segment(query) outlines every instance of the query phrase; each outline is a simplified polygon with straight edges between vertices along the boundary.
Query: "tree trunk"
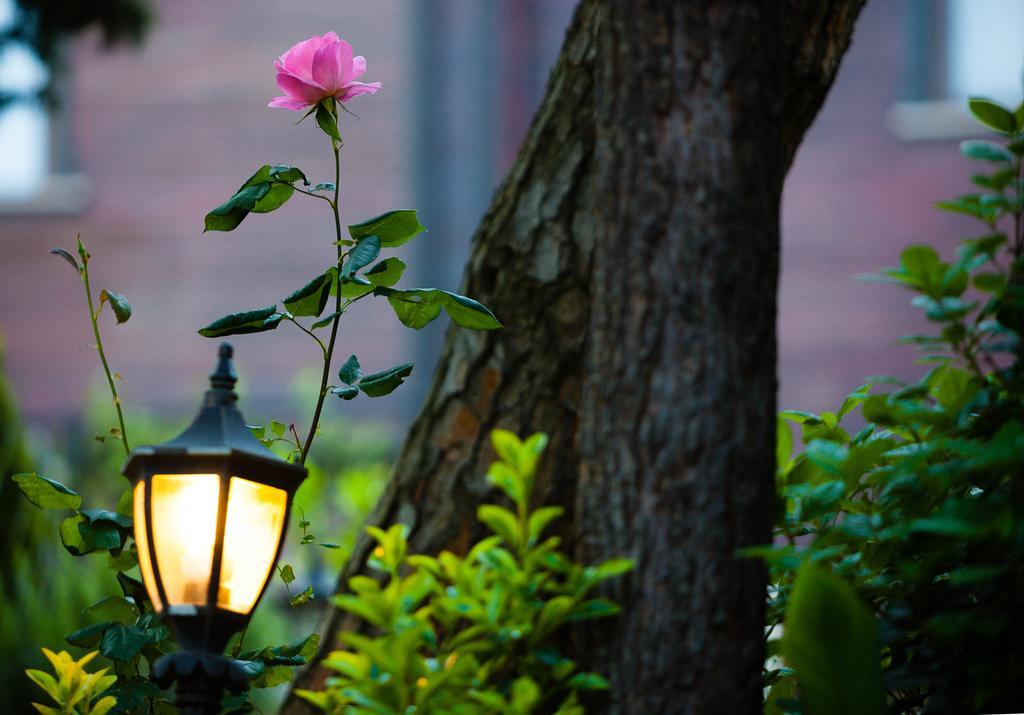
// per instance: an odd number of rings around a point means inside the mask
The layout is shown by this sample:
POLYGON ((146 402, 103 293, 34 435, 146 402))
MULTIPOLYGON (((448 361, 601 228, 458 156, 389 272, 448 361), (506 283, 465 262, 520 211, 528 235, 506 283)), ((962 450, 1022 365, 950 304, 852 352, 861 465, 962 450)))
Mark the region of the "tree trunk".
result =
MULTIPOLYGON (((770 541, 775 421, 775 332, 781 186, 798 144, 830 87, 864 0, 692 0, 581 0, 525 144, 477 232, 464 279, 465 292, 492 307, 507 328, 491 333, 450 329, 431 392, 398 457, 389 485, 370 520, 375 524, 406 523, 412 527, 411 547, 423 553, 463 549, 481 534, 475 507, 490 495, 483 477, 493 456, 486 435, 498 425, 522 433, 543 430, 552 438, 537 481, 540 500, 567 507, 566 544, 587 562, 620 555, 637 558, 637 572, 609 587, 624 609, 619 618, 577 634, 579 659, 612 679, 612 693, 602 706, 611 713, 759 712, 765 572, 756 562, 735 558, 737 548, 770 541)), ((340 632, 360 625, 344 612, 332 611, 323 631, 321 655, 337 647, 340 632)), ((338 584, 363 569, 370 543, 361 539, 338 584)), ((321 688, 327 673, 315 664, 300 675, 295 687, 321 688)), ((303 703, 291 697, 284 712, 304 712, 303 703)))

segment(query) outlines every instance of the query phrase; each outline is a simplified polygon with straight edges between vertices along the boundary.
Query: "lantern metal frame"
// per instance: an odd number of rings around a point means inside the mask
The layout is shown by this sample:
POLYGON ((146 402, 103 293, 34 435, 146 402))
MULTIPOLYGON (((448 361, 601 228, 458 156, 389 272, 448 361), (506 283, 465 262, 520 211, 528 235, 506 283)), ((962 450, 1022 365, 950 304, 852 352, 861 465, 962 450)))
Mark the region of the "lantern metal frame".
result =
POLYGON ((236 405, 238 397, 233 388, 238 379, 232 362, 233 350, 229 343, 221 343, 217 367, 210 376, 210 387, 194 420, 180 435, 162 444, 135 448, 121 470, 131 480, 133 491, 139 483, 144 483, 145 538, 153 580, 160 600, 153 607, 175 632, 182 650, 155 663, 153 675, 159 686, 166 687, 173 681, 178 683, 179 703, 186 712, 216 712, 214 699, 225 687, 236 692, 244 689, 245 678, 238 665, 221 655, 232 635, 246 626, 272 579, 273 566, 280 558, 288 526, 293 497, 308 471, 301 465, 284 461, 255 438, 236 405), (153 477, 157 475, 201 475, 218 475, 219 483, 215 537, 205 603, 201 605, 169 604, 156 549, 153 524, 153 477), (235 477, 282 490, 286 493, 285 512, 270 570, 248 612, 240 613, 216 605, 221 584, 222 564, 231 481, 235 477))

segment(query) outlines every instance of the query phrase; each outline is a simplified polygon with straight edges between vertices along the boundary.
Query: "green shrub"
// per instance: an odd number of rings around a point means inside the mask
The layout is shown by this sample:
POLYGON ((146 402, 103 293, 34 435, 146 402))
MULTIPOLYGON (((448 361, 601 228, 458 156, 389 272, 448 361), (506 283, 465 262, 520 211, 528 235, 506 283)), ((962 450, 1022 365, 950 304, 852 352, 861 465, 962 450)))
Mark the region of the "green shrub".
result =
POLYGON ((105 694, 118 679, 115 675, 107 675, 108 667, 90 674, 84 667, 99 654, 95 650, 76 661, 65 650, 56 653, 44 648, 43 652, 53 667, 54 675, 38 670, 28 670, 27 675, 36 684, 59 706, 54 707, 36 703, 32 704, 42 715, 105 715, 118 704, 113 696, 105 694))
POLYGON ((1024 378, 1019 337, 1024 327, 1024 246, 1021 170, 1024 153, 1024 105, 1014 112, 984 100, 971 100, 971 110, 981 122, 1004 137, 1004 142, 970 141, 960 144, 963 154, 987 167, 971 179, 979 190, 936 205, 978 219, 983 233, 961 240, 953 261, 945 263, 931 246, 913 245, 903 251, 899 267, 883 270, 878 279, 910 289, 933 330, 900 340, 920 347, 927 372, 913 384, 881 376, 851 393, 837 411, 818 414, 794 411, 781 412, 778 433, 778 499, 774 546, 753 550, 771 566, 768 613, 767 713, 883 712, 881 693, 864 697, 868 705, 831 705, 819 693, 841 693, 850 679, 864 679, 885 692, 889 713, 1019 712, 1024 705, 1024 616, 1018 602, 1024 587, 1024 378), (865 639, 839 636, 859 612, 854 593, 873 615, 865 639), (862 655, 873 650, 883 672, 880 686, 872 679, 862 655), (793 458, 789 422, 799 425, 804 449, 793 458), (853 435, 847 426, 858 408, 867 424, 853 435))
POLYGON ((407 529, 399 524, 386 529, 367 528, 377 545, 368 563, 379 577, 355 576, 349 582, 350 593, 334 596, 334 604, 360 618, 371 633, 347 632, 341 636, 348 649, 331 653, 323 664, 336 673, 322 692, 300 691, 301 696, 329 713, 382 713, 460 714, 556 712, 565 715, 583 713, 576 692, 609 687, 603 676, 582 671, 558 649, 558 634, 567 624, 617 614, 618 606, 605 598, 591 598, 588 593, 601 582, 631 570, 631 560, 613 560, 592 568, 578 565, 558 550, 560 538, 543 536, 548 525, 563 513, 560 507, 529 508, 536 464, 548 440, 540 433, 521 442, 514 434, 496 429, 491 435, 499 460, 492 465, 486 478, 510 499, 514 511, 493 503, 479 507, 478 517, 494 534, 472 546, 463 558, 446 550, 436 557, 407 554, 407 529))

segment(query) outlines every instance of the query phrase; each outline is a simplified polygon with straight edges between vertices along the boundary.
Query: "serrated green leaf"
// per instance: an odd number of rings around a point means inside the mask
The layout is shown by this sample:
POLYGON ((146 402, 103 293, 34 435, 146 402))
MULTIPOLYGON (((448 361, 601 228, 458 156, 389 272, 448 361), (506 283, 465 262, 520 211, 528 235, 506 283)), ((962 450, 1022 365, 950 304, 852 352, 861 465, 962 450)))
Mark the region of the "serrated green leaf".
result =
POLYGON ((1016 121, 1012 111, 993 101, 978 97, 971 97, 968 101, 968 107, 975 118, 982 124, 998 132, 1006 134, 1012 133, 1016 127, 1016 121))
POLYGON ((362 373, 359 362, 355 354, 352 354, 346 361, 339 370, 338 377, 345 385, 353 385, 361 379, 362 373))
POLYGON ((336 277, 336 269, 332 267, 312 280, 304 286, 282 300, 285 309, 294 316, 301 317, 316 317, 322 313, 330 296, 330 289, 336 277))
POLYGON ((371 374, 363 377, 358 384, 358 388, 370 397, 379 397, 389 394, 404 382, 405 378, 410 375, 414 367, 412 363, 406 363, 381 372, 371 374))
POLYGON ((75 632, 65 638, 66 642, 73 646, 85 648, 91 648, 97 645, 108 627, 115 625, 111 620, 90 625, 75 632))
POLYGON ((804 453, 808 460, 827 473, 837 476, 843 476, 842 465, 849 451, 846 446, 829 440, 821 439, 814 439, 809 442, 804 453))
POLYGON ((360 275, 351 275, 353 276, 339 278, 339 279, 332 288, 332 295, 337 295, 339 290, 343 298, 352 299, 358 298, 372 292, 375 287, 369 280, 360 275))
POLYGON ((284 665, 266 667, 255 677, 251 681, 251 686, 255 688, 271 688, 291 682, 294 676, 294 668, 284 665))
POLYGON ((287 564, 280 569, 279 574, 282 581, 286 584, 292 583, 295 579, 294 571, 291 565, 287 564))
POLYGON ((375 235, 361 237, 350 251, 341 272, 341 278, 349 279, 376 259, 381 249, 381 239, 375 235))
POLYGON ((12 477, 21 491, 31 503, 42 509, 77 509, 81 504, 81 497, 77 492, 58 482, 47 478, 35 473, 19 473, 12 477))
POLYGON ((127 530, 132 528, 133 524, 132 517, 117 512, 104 509, 87 509, 81 511, 80 514, 85 517, 88 522, 92 524, 106 523, 118 528, 127 530))
POLYGON ((268 182, 251 185, 241 190, 224 203, 212 210, 206 215, 204 232, 209 231, 230 231, 236 228, 253 209, 258 201, 264 198, 270 192, 271 184, 268 182))
POLYGON ((215 321, 197 332, 204 337, 213 338, 239 334, 257 333, 275 329, 283 318, 281 314, 277 313, 276 306, 269 306, 261 309, 230 314, 215 321))
MULTIPOLYGON (((26 676, 41 688, 58 703, 62 701, 61 689, 54 677, 48 673, 33 669, 27 669, 25 672, 26 676)), ((59 713, 55 708, 52 712, 59 713)), ((43 712, 48 714, 48 711, 40 711, 43 712)))
POLYGON ((519 530, 519 526, 517 518, 513 513, 501 506, 486 504, 478 507, 477 514, 478 520, 485 524, 497 535, 502 537, 510 546, 517 547, 521 544, 522 540, 519 530))
MULTIPOLYGON (((841 480, 833 480, 809 488, 802 500, 801 518, 808 520, 817 518, 825 514, 834 512, 847 491, 845 482, 841 480)), ((823 444, 833 444, 827 442, 823 444)))
POLYGON ((445 308, 451 318, 462 327, 478 330, 490 330, 502 327, 501 323, 487 307, 475 300, 458 294, 443 291, 447 298, 445 308))
POLYGON ((528 537, 531 543, 536 542, 540 537, 547 526, 554 520, 560 517, 564 512, 563 507, 552 506, 539 508, 530 515, 528 521, 528 537))
POLYGON ((272 165, 269 170, 270 178, 276 181, 291 184, 297 181, 302 181, 307 187, 310 183, 304 173, 298 168, 286 165, 272 165))
POLYGON ((352 238, 357 239, 369 235, 375 235, 379 237, 383 247, 392 248, 400 246, 427 229, 419 222, 416 210, 397 210, 388 212, 358 224, 351 225, 347 228, 352 238))
POLYGON ((620 576, 630 572, 634 569, 635 565, 634 560, 626 558, 610 559, 594 567, 589 567, 585 569, 585 579, 588 584, 594 584, 620 576))
POLYGON ((292 182, 300 180, 308 186, 308 181, 303 173, 298 168, 282 165, 263 165, 244 183, 228 201, 208 213, 205 219, 205 231, 230 231, 237 227, 250 212, 265 213, 272 211, 284 204, 293 194, 292 182))
POLYGON ((442 305, 438 302, 408 291, 396 292, 387 294, 389 303, 402 324, 413 329, 421 329, 438 317, 442 309, 442 305))
POLYGON ((365 278, 375 287, 390 287, 396 284, 401 278, 407 265, 397 257, 390 257, 376 264, 364 273, 365 278))
POLYGON ((340 311, 335 311, 325 316, 321 319, 315 322, 311 327, 312 330, 320 329, 329 325, 333 322, 335 318, 339 317, 343 313, 340 311))
POLYGON ((786 662, 796 670, 800 685, 800 692, 808 712, 842 715, 882 715, 886 710, 881 676, 879 647, 876 636, 876 623, 871 613, 860 601, 850 585, 841 578, 822 568, 807 562, 800 569, 786 610, 783 649, 786 662))
POLYGON ((269 189, 263 197, 254 202, 251 213, 269 213, 279 208, 287 202, 292 196, 294 192, 294 188, 290 184, 278 183, 274 182, 269 185, 269 189))
POLYGON ((486 477, 488 483, 502 490, 514 502, 521 505, 525 505, 525 497, 522 479, 511 465, 505 462, 492 462, 486 477))
POLYGON ((618 614, 621 609, 615 602, 605 598, 597 598, 587 600, 573 607, 565 619, 570 622, 575 622, 600 618, 610 617, 618 614))
POLYGON ((124 549, 118 554, 112 553, 108 554, 107 563, 107 567, 111 570, 121 572, 130 570, 138 565, 137 553, 133 550, 128 549, 124 549))
POLYGON ((972 159, 996 163, 1011 163, 1014 158, 1012 153, 1001 145, 985 140, 967 140, 960 143, 960 150, 963 155, 972 159))
POLYGON ((104 630, 99 646, 100 652, 105 656, 115 661, 122 662, 129 662, 140 652, 143 647, 151 642, 150 635, 136 627, 119 623, 114 623, 104 630))
POLYGON ((911 245, 902 251, 900 258, 901 267, 910 275, 922 281, 930 277, 941 262, 938 255, 932 247, 927 245, 911 245))
POLYGON ((359 388, 355 386, 345 386, 343 387, 336 387, 330 388, 329 392, 344 400, 351 400, 358 396, 359 388))
POLYGON ((312 586, 307 586, 303 591, 292 596, 289 600, 291 606, 296 607, 304 605, 315 598, 314 597, 312 586))
POLYGON ((464 296, 438 289, 420 289, 394 290, 386 288, 379 288, 374 292, 388 297, 389 302, 402 323, 408 327, 419 329, 435 319, 443 308, 458 325, 471 329, 486 330, 501 328, 501 324, 490 310, 479 302, 464 296))
POLYGON ((348 612, 379 628, 387 628, 389 624, 389 617, 387 605, 380 598, 375 601, 368 600, 362 597, 349 594, 340 594, 331 597, 331 603, 348 612))
POLYGON ((79 524, 85 522, 85 518, 78 514, 76 514, 63 520, 59 529, 62 544, 68 552, 75 556, 79 556, 87 553, 86 545, 79 531, 79 524))
POLYGON ((578 673, 571 677, 567 683, 568 687, 580 690, 606 690, 610 687, 608 681, 602 676, 596 673, 589 672, 587 673, 578 673))
POLYGON ((69 263, 77 272, 81 273, 82 268, 70 252, 62 248, 54 248, 49 251, 49 253, 61 257, 69 263))
POLYGON ((83 614, 109 622, 115 622, 125 624, 135 623, 140 613, 134 601, 120 595, 111 595, 89 606, 83 610, 83 614))
POLYGON ((114 313, 117 324, 125 323, 132 315, 132 306, 123 295, 105 289, 100 292, 100 303, 109 302, 114 313))
POLYGON ((86 520, 78 523, 78 530, 82 538, 86 553, 94 551, 116 549, 120 548, 124 542, 124 533, 110 522, 102 521, 92 523, 86 520))

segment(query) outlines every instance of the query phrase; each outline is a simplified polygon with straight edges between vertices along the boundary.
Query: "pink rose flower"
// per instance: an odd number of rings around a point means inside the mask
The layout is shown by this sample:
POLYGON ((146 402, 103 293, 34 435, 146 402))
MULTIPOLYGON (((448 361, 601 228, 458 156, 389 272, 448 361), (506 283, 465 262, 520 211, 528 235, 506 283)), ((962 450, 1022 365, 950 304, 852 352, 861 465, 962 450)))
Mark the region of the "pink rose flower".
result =
POLYGON ((374 94, 382 87, 380 82, 366 83, 355 81, 366 71, 366 59, 362 56, 353 56, 352 47, 333 32, 329 32, 322 36, 315 36, 294 46, 274 62, 277 70, 276 83, 286 95, 273 98, 268 106, 300 111, 313 106, 327 97, 333 97, 338 101, 345 102, 363 94, 374 94))

